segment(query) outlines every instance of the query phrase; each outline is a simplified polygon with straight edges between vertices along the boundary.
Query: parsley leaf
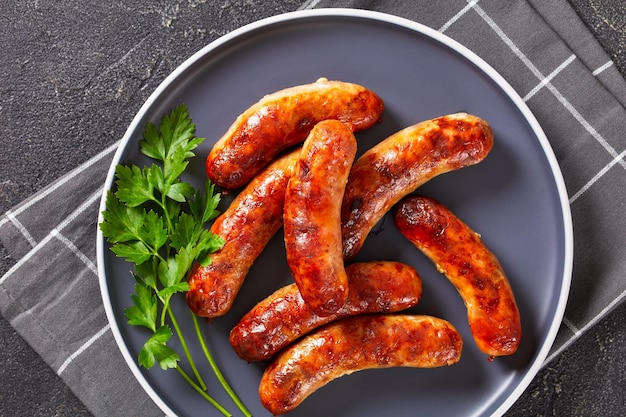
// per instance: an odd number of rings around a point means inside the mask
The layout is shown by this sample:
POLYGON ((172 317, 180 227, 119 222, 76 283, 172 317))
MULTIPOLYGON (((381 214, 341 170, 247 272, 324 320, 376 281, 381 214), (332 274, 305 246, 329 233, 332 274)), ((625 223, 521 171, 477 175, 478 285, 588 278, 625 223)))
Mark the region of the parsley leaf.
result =
POLYGON ((128 324, 144 326, 156 333, 157 305, 157 299, 150 287, 138 283, 135 286, 135 294, 130 295, 134 305, 125 310, 125 314, 128 319, 128 324))
POLYGON ((115 194, 120 201, 125 203, 129 207, 136 207, 150 200, 154 199, 153 187, 151 183, 148 179, 148 175, 149 167, 142 170, 135 165, 129 166, 118 165, 116 169, 116 184, 118 188, 115 194))
POLYGON ((199 234, 203 229, 202 224, 198 223, 195 217, 186 213, 181 213, 174 225, 173 232, 170 238, 172 247, 177 248, 182 248, 187 246, 191 242, 195 242, 198 238, 199 234))
MULTIPOLYGON (((205 265, 210 261, 210 255, 225 244, 222 238, 211 233, 205 226, 219 214, 217 208, 221 198, 209 180, 205 181, 203 190, 182 179, 195 150, 204 139, 195 137, 195 129, 185 105, 180 105, 162 117, 158 127, 149 121, 146 125, 139 146, 142 153, 155 161, 152 165, 141 168, 135 165, 117 165, 115 171, 115 191, 107 191, 100 229, 115 254, 134 264, 135 293, 130 296, 133 305, 124 310, 130 325, 142 327, 151 332, 138 355, 138 364, 151 369, 157 362, 162 369, 174 368, 206 399, 225 415, 230 415, 205 392, 206 386, 195 365, 170 304, 171 297, 189 290, 187 275, 195 262, 205 265), (167 344, 173 335, 170 324, 174 329, 189 365, 196 376, 197 385, 179 365, 182 357, 167 344)), ((251 416, 225 381, 220 381, 246 416, 251 416)), ((201 335, 197 332, 200 344, 204 345, 201 335)), ((196 329, 197 320, 192 316, 196 329)))
POLYGON ((115 196, 114 193, 109 190, 106 195, 106 205, 107 209, 102 213, 104 221, 100 223, 100 228, 104 237, 111 243, 125 242, 137 239, 138 232, 137 231, 136 219, 134 216, 132 219, 126 206, 121 203, 115 196))
POLYGON ((167 341, 173 336, 169 326, 165 325, 158 328, 154 334, 147 341, 142 348, 139 354, 139 364, 149 369, 157 362, 158 362, 161 369, 165 370, 169 368, 176 368, 177 364, 180 359, 179 355, 172 349, 166 345, 167 341))
POLYGON ((144 218, 142 226, 139 230, 139 235, 141 239, 147 246, 151 247, 154 252, 158 252, 167 242, 168 238, 168 234, 163 218, 153 211, 151 209, 144 218))
POLYGON ((152 255, 152 253, 148 247, 144 243, 140 241, 136 241, 129 243, 118 243, 112 246, 111 249, 117 256, 125 258, 128 261, 134 263, 138 265, 142 264, 150 259, 152 255))
POLYGON ((192 185, 185 182, 179 182, 171 185, 167 191, 167 197, 178 202, 185 202, 187 197, 189 197, 194 194, 194 189, 192 185))

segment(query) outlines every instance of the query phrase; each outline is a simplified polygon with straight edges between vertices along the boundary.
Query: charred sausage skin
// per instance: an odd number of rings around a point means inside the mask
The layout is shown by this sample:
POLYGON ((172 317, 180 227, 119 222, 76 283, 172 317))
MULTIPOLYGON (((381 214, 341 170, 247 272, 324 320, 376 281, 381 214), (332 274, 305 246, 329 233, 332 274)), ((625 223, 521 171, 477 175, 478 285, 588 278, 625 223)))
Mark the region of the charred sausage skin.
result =
POLYGON ((342 319, 326 325, 318 329, 281 351, 269 365, 262 376, 259 388, 260 399, 265 408, 275 415, 283 414, 292 410, 314 392, 326 384, 339 377, 361 370, 374 368, 405 367, 433 368, 456 363, 461 358, 462 340, 459 334, 451 324, 444 320, 429 316, 398 314, 373 314, 342 319))
POLYGON ((341 220, 341 203, 351 165, 354 160, 357 148, 356 139, 350 129, 339 120, 326 120, 317 124, 311 131, 304 143, 293 174, 288 183, 285 195, 284 218, 284 236, 287 260, 294 279, 304 300, 317 315, 332 315, 345 303, 348 293, 348 279, 345 269, 342 253, 341 220))
POLYGON ((317 82, 288 88, 268 95, 242 113, 213 147, 206 160, 206 173, 214 183, 225 189, 240 189, 278 154, 289 147, 302 142, 307 136, 314 125, 323 120, 330 119, 340 120, 353 131, 364 130, 379 122, 384 108, 384 103, 374 92, 360 85, 339 81, 330 81, 321 77, 317 82))
POLYGON ((227 209, 216 219, 211 228, 211 232, 222 237, 226 243, 221 249, 211 255, 213 261, 207 266, 195 264, 190 273, 188 280, 190 288, 186 296, 188 306, 198 316, 212 318, 225 314, 230 308, 251 266, 269 241, 281 227, 283 222, 283 210, 286 186, 293 172, 300 150, 296 149, 280 157, 259 174, 245 189, 240 192, 227 209))
POLYGON ((352 259, 362 246, 367 235, 379 220, 401 199, 437 175, 478 163, 486 157, 493 145, 493 133, 487 122, 475 116, 465 113, 457 113, 425 121, 406 128, 392 135, 365 152, 354 164, 349 176, 342 207, 342 224, 343 254, 346 259, 352 259))
POLYGON ((270 359, 274 354, 298 338, 323 325, 342 318, 359 314, 385 312, 397 312, 411 307, 418 303, 422 292, 421 278, 413 268, 403 263, 388 261, 381 262, 373 261, 350 264, 346 267, 349 283, 349 294, 346 303, 332 315, 324 316, 316 315, 303 300, 295 284, 286 285, 259 303, 245 315, 230 332, 230 342, 239 357, 250 362, 270 359))
POLYGON ((432 261, 440 272, 447 277, 459 292, 467 308, 469 326, 475 341, 480 350, 491 357, 513 354, 518 348, 521 338, 521 324, 519 311, 509 282, 498 259, 482 242, 481 237, 442 204, 430 198, 418 196, 410 196, 401 201, 395 209, 394 220, 399 231, 432 261))

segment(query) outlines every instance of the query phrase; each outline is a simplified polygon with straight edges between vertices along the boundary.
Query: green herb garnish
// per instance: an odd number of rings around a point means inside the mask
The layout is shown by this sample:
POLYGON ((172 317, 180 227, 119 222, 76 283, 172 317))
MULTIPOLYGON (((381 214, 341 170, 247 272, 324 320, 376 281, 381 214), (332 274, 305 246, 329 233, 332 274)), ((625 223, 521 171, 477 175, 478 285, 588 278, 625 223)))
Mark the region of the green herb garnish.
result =
MULTIPOLYGON (((106 206, 100 228, 115 254, 134 264, 135 293, 131 295, 133 306, 124 310, 129 324, 148 328, 151 333, 139 354, 138 363, 148 369, 157 363, 164 370, 174 367, 188 383, 223 414, 230 417, 229 412, 208 394, 206 385, 198 371, 170 305, 171 298, 176 294, 188 291, 187 275, 195 261, 207 266, 211 262, 210 254, 222 247, 224 243, 222 238, 211 233, 205 226, 220 213, 216 210, 221 197, 208 179, 205 183, 203 191, 182 180, 181 176, 187 167, 194 150, 205 139, 195 137, 195 129, 185 105, 180 105, 169 114, 162 117, 158 128, 149 121, 139 144, 142 153, 158 162, 142 168, 120 164, 115 168, 116 191, 107 191, 106 206), (174 328, 195 378, 191 378, 180 366, 181 356, 166 344, 173 335, 170 325, 174 328)), ((221 384, 244 415, 251 416, 222 375, 207 347, 195 315, 191 314, 198 339, 206 358, 221 384)))

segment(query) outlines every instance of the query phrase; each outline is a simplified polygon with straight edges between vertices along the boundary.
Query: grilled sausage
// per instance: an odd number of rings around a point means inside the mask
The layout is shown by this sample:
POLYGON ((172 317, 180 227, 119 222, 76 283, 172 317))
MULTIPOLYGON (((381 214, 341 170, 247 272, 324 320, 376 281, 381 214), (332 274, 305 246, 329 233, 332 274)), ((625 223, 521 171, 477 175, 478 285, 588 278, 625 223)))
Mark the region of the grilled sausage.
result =
POLYGON ((206 173, 213 182, 225 189, 237 189, 243 186, 281 151, 304 140, 315 124, 325 119, 336 119, 342 121, 353 131, 359 131, 370 127, 379 121, 384 107, 383 101, 373 92, 359 85, 338 81, 332 81, 322 78, 314 83, 288 88, 266 96, 242 113, 215 145, 206 159, 206 173))
POLYGON ((359 314, 383 312, 396 312, 412 307, 419 301, 422 291, 421 279, 412 267, 398 262, 357 262, 346 267, 349 280, 349 295, 345 304, 334 314, 322 317, 312 312, 301 296, 295 284, 286 285, 259 303, 243 317, 230 332, 230 342, 239 357, 250 362, 270 359, 274 354, 298 338, 323 325, 341 318, 359 314))
POLYGON ((342 208, 342 222, 343 254, 346 259, 354 257, 361 247, 368 233, 390 208, 403 197, 412 192, 427 181, 440 174, 478 163, 486 157, 493 144, 493 134, 488 123, 477 117, 464 113, 458 113, 437 118, 408 127, 392 135, 367 151, 354 163, 348 181, 342 208))
POLYGON ((341 228, 341 203, 349 171, 356 154, 356 139, 350 129, 339 120, 327 120, 319 123, 313 128, 305 141, 293 175, 287 185, 284 210, 284 236, 286 248, 287 261, 295 281, 305 301, 317 315, 328 315, 333 313, 343 305, 348 295, 348 279, 345 271, 342 253, 341 228))
POLYGON ((212 254, 212 262, 209 266, 194 265, 188 279, 190 288, 186 296, 188 305, 195 314, 203 317, 212 318, 225 314, 230 308, 252 264, 270 240, 282 226, 282 219, 285 191, 288 181, 291 176, 300 152, 299 148, 279 158, 258 175, 245 189, 240 192, 225 212, 216 219, 211 228, 211 232, 222 237, 225 241, 224 246, 212 254))
POLYGON ((456 363, 460 358, 462 347, 461 337, 451 324, 444 320, 428 316, 374 314, 347 318, 323 326, 279 353, 266 369, 261 379, 259 390, 261 402, 265 408, 275 415, 283 414, 294 409, 308 396, 329 382, 341 376, 357 371, 370 368, 409 367, 432 368, 456 363))
POLYGON ((459 292, 467 308, 469 326, 479 349, 491 357, 513 354, 517 349, 521 338, 521 325, 519 313, 510 284, 497 258, 484 244, 478 234, 440 203, 430 198, 411 196, 400 202, 395 211, 394 219, 399 231, 430 259, 434 262, 440 272, 446 275, 459 292))

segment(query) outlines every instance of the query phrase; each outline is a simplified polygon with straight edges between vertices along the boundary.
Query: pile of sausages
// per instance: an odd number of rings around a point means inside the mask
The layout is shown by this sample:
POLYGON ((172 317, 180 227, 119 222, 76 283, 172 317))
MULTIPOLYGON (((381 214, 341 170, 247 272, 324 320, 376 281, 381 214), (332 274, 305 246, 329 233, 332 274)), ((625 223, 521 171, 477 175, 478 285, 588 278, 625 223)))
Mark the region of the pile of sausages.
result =
POLYGON ((210 266, 195 265, 189 277, 188 307, 197 315, 213 319, 228 312, 252 264, 279 229, 283 226, 287 261, 295 281, 259 302, 230 332, 230 342, 237 354, 246 361, 270 360, 260 382, 259 392, 262 404, 274 415, 283 414, 297 407, 307 396, 333 379, 361 369, 398 366, 435 367, 454 364, 460 359, 463 342, 457 330, 446 320, 430 316, 401 313, 418 302, 422 294, 421 278, 411 266, 391 261, 351 262, 375 224, 390 211, 399 231, 437 265, 438 269, 455 285, 467 308, 469 325, 477 346, 491 358, 516 352, 522 333, 519 314, 511 288, 498 260, 482 242, 479 236, 438 201, 411 194, 420 186, 437 175, 481 162, 493 147, 493 134, 487 121, 466 113, 451 114, 412 125, 386 138, 355 160, 357 145, 354 133, 380 123, 385 104, 377 94, 360 85, 322 78, 311 84, 292 87, 266 96, 241 114, 208 155, 205 169, 210 179, 224 190, 240 190, 233 202, 214 223, 210 231, 225 238, 225 246, 213 254, 210 266))

